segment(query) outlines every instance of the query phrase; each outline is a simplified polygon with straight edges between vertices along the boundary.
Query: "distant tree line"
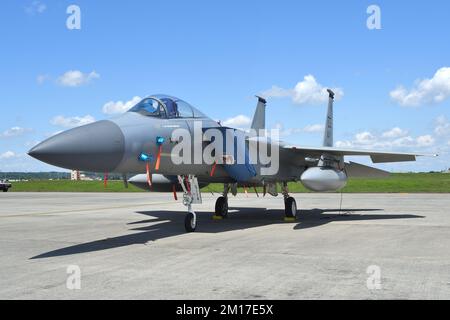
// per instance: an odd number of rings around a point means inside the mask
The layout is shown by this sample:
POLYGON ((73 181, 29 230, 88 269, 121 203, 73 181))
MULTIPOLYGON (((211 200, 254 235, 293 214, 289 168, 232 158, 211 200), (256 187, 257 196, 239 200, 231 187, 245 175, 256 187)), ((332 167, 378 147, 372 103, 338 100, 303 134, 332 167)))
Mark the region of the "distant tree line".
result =
POLYGON ((0 172, 0 179, 17 180, 47 180, 51 179, 55 180, 70 179, 70 173, 64 172, 0 172))
MULTIPOLYGON (((13 180, 70 180, 72 175, 68 172, 0 172, 0 179, 13 180)), ((81 172, 88 177, 94 179, 104 179, 104 173, 81 172)), ((122 178, 121 174, 109 174, 108 177, 109 180, 121 180, 122 178)))

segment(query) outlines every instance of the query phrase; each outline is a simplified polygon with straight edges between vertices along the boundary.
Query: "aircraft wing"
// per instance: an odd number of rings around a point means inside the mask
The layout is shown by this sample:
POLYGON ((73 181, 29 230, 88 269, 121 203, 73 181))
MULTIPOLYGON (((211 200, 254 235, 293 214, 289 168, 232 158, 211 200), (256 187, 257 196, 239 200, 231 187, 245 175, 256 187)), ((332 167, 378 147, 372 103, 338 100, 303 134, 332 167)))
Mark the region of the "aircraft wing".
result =
POLYGON ((339 148, 327 147, 303 147, 286 145, 281 147, 283 150, 292 152, 292 153, 305 155, 305 157, 319 157, 323 154, 327 154, 339 156, 367 156, 371 157, 373 163, 384 163, 401 162, 416 161, 416 158, 422 156, 429 156, 436 157, 436 154, 425 154, 389 152, 380 151, 362 150, 343 149, 339 148))

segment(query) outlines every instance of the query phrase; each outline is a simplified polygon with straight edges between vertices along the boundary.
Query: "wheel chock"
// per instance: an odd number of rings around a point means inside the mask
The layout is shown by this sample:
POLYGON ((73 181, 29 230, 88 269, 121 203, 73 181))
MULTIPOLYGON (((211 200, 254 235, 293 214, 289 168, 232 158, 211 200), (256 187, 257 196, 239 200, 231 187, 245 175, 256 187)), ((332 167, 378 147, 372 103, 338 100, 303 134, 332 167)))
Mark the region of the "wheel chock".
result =
POLYGON ((291 223, 296 222, 296 218, 294 217, 285 217, 284 219, 284 223, 285 222, 291 223))
POLYGON ((212 219, 213 217, 213 220, 223 220, 223 217, 221 216, 213 215, 212 219))

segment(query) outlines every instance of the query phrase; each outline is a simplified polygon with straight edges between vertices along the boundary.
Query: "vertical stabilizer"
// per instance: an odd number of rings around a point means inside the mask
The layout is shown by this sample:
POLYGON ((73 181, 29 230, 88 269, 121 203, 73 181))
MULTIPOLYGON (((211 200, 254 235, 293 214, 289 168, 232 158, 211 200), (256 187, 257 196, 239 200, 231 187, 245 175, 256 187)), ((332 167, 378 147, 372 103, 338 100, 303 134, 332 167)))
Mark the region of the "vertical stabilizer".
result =
POLYGON ((257 131, 259 136, 260 129, 261 130, 265 130, 266 128, 266 118, 265 120, 266 107, 267 101, 266 100, 262 98, 257 96, 258 100, 257 108, 256 109, 251 128, 252 129, 257 131))
POLYGON ((325 127, 324 139, 323 146, 326 147, 333 147, 334 143, 333 138, 333 111, 334 97, 335 95, 333 91, 329 89, 327 89, 327 90, 329 94, 329 99, 327 117, 325 127))

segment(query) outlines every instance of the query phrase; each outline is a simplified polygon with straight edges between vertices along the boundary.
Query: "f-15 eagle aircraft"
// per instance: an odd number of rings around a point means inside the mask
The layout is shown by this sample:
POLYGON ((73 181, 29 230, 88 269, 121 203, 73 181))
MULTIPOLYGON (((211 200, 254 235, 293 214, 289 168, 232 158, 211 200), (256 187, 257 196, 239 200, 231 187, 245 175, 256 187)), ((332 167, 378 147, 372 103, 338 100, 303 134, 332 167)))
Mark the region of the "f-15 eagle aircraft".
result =
POLYGON ((164 95, 153 95, 144 99, 127 112, 114 119, 100 121, 63 132, 50 138, 31 149, 29 155, 49 164, 72 170, 123 174, 127 186, 127 174, 139 174, 131 179, 130 183, 149 190, 174 192, 175 198, 177 189, 183 191, 183 203, 188 210, 185 220, 186 232, 196 231, 197 217, 192 205, 202 202, 200 188, 210 183, 223 183, 225 189, 215 204, 215 216, 227 217, 229 192, 236 196, 238 186, 263 187, 266 195, 278 196, 280 186, 284 201, 286 218, 296 218, 297 206, 295 199, 289 195, 288 182, 300 182, 310 190, 318 192, 337 191, 346 185, 348 177, 386 177, 388 172, 351 162, 345 162, 345 156, 370 156, 373 163, 415 161, 418 154, 333 148, 333 113, 334 93, 328 89, 329 99, 323 146, 314 148, 290 145, 268 136, 265 124, 266 100, 259 98, 250 133, 242 130, 224 127, 181 99, 164 95))

